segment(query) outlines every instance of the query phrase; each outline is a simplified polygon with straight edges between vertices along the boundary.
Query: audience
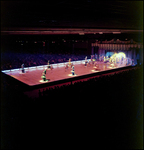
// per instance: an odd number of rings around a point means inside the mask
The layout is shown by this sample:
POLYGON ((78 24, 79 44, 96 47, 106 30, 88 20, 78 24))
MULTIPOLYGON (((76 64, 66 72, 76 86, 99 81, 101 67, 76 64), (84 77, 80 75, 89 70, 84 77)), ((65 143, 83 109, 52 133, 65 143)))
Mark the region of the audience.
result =
POLYGON ((66 54, 47 54, 27 53, 10 52, 1 53, 1 70, 5 70, 12 69, 20 68, 22 63, 24 63, 25 67, 37 66, 42 65, 46 65, 49 59, 50 64, 66 62, 68 62, 69 58, 71 58, 71 61, 84 60, 85 56, 85 55, 66 54))

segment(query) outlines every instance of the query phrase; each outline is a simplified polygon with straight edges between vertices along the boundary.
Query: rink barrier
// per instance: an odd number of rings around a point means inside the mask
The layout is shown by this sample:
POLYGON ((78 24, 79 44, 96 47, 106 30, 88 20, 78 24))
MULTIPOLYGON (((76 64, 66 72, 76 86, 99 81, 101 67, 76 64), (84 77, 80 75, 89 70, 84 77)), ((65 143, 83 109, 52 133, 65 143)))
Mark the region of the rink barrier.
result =
MULTIPOLYGON (((25 70, 31 70, 42 69, 46 69, 47 67, 47 65, 42 65, 38 66, 34 66, 28 67, 24 67, 25 70)), ((53 66, 53 68, 62 67, 69 63, 70 62, 63 62, 63 63, 49 64, 53 66)), ((16 69, 2 70, 1 72, 5 73, 8 72, 19 71, 23 69, 21 68, 16 68, 16 69)), ((71 61, 71 63, 75 64, 73 65, 78 64, 84 64, 85 62, 85 60, 79 60, 77 61, 71 61)), ((87 59, 89 61, 92 59, 87 59)))

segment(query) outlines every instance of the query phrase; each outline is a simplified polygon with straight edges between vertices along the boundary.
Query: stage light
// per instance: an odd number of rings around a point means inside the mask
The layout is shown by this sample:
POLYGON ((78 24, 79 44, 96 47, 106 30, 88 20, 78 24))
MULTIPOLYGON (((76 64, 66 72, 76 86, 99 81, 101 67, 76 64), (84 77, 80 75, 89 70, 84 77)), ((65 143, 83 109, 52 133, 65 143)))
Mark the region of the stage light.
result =
POLYGON ((99 34, 103 34, 103 32, 99 32, 99 34))
POLYGON ((111 56, 111 58, 118 57, 116 58, 122 57, 126 58, 126 57, 125 53, 121 52, 117 53, 116 53, 111 56))
POLYGON ((79 33, 79 35, 84 35, 86 33, 81 32, 83 33, 79 33))
POLYGON ((111 32, 114 34, 121 34, 121 32, 111 32))

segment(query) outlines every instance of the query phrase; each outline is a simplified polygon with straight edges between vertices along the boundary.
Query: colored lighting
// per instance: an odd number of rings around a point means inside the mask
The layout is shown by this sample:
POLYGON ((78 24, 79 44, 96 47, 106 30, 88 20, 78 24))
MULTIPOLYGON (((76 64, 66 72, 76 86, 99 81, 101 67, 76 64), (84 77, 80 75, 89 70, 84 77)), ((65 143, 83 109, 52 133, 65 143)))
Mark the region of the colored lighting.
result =
POLYGON ((126 58, 126 57, 125 53, 121 52, 113 54, 110 58, 118 58, 122 57, 126 58))
POLYGON ((121 52, 119 52, 118 55, 118 57, 122 57, 126 58, 126 57, 125 53, 121 52))

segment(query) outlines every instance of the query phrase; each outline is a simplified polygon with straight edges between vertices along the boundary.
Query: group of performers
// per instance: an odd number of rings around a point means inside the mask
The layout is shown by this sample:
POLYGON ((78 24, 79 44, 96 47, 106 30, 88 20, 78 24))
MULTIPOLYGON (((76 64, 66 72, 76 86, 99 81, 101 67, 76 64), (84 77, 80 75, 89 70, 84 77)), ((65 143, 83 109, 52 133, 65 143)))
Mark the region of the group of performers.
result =
MULTIPOLYGON (((93 67, 95 71, 100 70, 99 65, 99 61, 97 61, 97 54, 96 56, 92 55, 91 54, 91 58, 92 59, 88 60, 86 55, 85 60, 84 66, 87 67, 93 65, 93 67)), ((118 61, 116 57, 112 57, 108 59, 109 58, 104 56, 103 58, 103 62, 107 62, 107 59, 110 64, 110 67, 115 67, 115 66, 118 61)), ((51 66, 48 60, 47 66, 48 67, 43 70, 41 78, 44 80, 42 81, 48 81, 46 78, 46 74, 47 70, 52 70, 53 68, 52 64, 51 66)), ((71 71, 72 75, 76 75, 75 72, 73 62, 72 64, 71 59, 70 57, 68 63, 66 63, 65 67, 65 71, 69 69, 67 68, 71 68, 72 69, 71 71)), ((123 63, 124 61, 128 61, 128 59, 121 57, 123 58, 119 59, 119 63, 123 63)), ((21 65, 22 71, 22 73, 25 73, 24 64, 21 65)))
MULTIPOLYGON (((43 80, 44 81, 49 81, 47 80, 46 79, 46 71, 48 70, 52 70, 53 68, 52 64, 51 66, 48 60, 47 68, 45 69, 44 70, 41 77, 43 80)), ((72 75, 76 75, 74 70, 74 66, 72 62, 71 63, 71 59, 68 60, 70 61, 66 64, 65 68, 65 72, 70 66, 72 68, 71 73, 72 71, 72 75)))
POLYGON ((97 56, 96 59, 92 54, 91 57, 90 61, 87 60, 87 55, 85 58, 85 66, 88 66, 86 67, 93 65, 95 67, 93 67, 95 71, 100 70, 99 67, 99 65, 97 61, 96 60, 97 56))

